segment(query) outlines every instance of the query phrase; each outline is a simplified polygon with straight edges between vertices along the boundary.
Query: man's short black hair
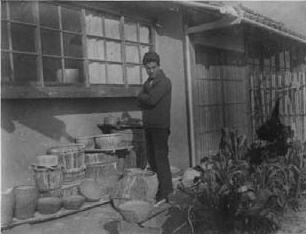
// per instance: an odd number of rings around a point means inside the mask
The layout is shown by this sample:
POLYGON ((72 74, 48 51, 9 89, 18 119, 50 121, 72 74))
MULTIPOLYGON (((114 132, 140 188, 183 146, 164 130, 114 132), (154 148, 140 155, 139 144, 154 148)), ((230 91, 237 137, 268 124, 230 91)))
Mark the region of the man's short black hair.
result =
POLYGON ((159 67, 160 63, 160 59, 159 55, 155 52, 154 51, 150 51, 146 53, 145 54, 143 58, 143 65, 147 65, 145 64, 152 62, 156 62, 159 67))

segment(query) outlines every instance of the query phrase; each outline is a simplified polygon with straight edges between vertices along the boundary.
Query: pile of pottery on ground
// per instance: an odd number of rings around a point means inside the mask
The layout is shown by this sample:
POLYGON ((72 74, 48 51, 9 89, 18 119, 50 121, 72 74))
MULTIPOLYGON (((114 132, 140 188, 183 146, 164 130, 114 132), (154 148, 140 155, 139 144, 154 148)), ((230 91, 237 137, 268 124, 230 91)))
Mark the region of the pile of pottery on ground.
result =
POLYGON ((53 215, 63 210, 76 210, 81 209, 84 203, 103 201, 110 201, 110 197, 116 197, 116 199, 124 199, 124 202, 120 202, 120 205, 128 200, 140 199, 140 197, 134 197, 134 191, 139 191, 144 200, 154 198, 157 190, 158 184, 156 176, 153 172, 144 172, 140 169, 118 170, 118 158, 115 153, 117 149, 122 150, 131 149, 131 137, 117 132, 113 133, 87 137, 76 137, 76 144, 56 146, 48 149, 45 155, 37 156, 36 162, 32 164, 33 177, 34 185, 21 185, 8 190, 2 194, 2 227, 8 226, 12 223, 33 218, 43 215, 53 215), (150 182, 150 186, 146 185, 142 185, 150 182), (153 180, 147 180, 147 178, 153 178, 153 180), (140 183, 142 188, 138 189, 140 183))

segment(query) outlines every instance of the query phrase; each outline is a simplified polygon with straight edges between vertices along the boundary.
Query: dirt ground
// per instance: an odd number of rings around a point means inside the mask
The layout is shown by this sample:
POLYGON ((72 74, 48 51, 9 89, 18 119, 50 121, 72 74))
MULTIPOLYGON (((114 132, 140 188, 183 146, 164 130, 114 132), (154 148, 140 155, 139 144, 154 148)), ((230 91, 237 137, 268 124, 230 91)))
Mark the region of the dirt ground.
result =
POLYGON ((12 229, 2 232, 5 234, 42 234, 61 234, 59 233, 68 234, 107 234, 111 233, 104 229, 104 225, 109 222, 116 220, 120 218, 119 214, 109 205, 106 205, 89 210, 55 220, 50 221, 37 224, 29 225, 29 224, 18 226, 12 229))
POLYGON ((304 197, 304 199, 300 208, 299 211, 296 212, 291 210, 288 211, 283 219, 281 230, 280 230, 275 234, 306 234, 306 197, 304 197))
MULTIPOLYGON (((103 206, 92 209, 59 219, 42 223, 30 225, 23 225, 1 232, 4 234, 80 234, 119 234, 123 233, 136 234, 145 234, 162 233, 160 232, 135 231, 125 232, 120 232, 120 222, 122 219, 121 215, 114 210, 110 205, 103 205, 103 206)), ((182 226, 182 225, 186 220, 182 212, 177 207, 174 206, 144 225, 148 227, 161 227, 164 234, 169 234, 174 233, 175 229, 181 226, 179 230, 177 230, 176 234, 187 234, 191 233, 190 227, 187 225, 182 226)), ((306 234, 306 200, 305 198, 300 210, 296 212, 289 210, 285 216, 282 223, 282 228, 275 234, 306 234)), ((215 234, 210 230, 202 230, 200 234, 215 234)))

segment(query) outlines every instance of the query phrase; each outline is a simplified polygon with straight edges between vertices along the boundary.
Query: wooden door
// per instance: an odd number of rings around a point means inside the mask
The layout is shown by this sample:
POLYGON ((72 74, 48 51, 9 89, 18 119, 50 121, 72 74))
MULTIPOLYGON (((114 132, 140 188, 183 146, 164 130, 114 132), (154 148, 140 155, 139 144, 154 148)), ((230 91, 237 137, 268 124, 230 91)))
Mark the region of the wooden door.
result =
POLYGON ((248 84, 247 67, 240 65, 227 65, 218 58, 221 55, 212 51, 207 52, 199 49, 195 49, 195 68, 193 80, 193 100, 194 122, 195 145, 196 163, 198 163, 203 156, 207 156, 215 154, 218 150, 221 136, 222 127, 237 128, 241 134, 248 134, 248 84))

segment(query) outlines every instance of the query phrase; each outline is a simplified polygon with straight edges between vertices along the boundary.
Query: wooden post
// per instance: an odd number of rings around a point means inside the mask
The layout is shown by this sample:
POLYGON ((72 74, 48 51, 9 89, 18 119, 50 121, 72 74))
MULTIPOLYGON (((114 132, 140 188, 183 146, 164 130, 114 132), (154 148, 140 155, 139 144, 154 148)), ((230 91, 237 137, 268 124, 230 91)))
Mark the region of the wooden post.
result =
MULTIPOLYGON (((105 68, 105 81, 107 85, 109 83, 108 70, 107 54, 107 46, 105 38, 103 41, 104 41, 104 56, 105 64, 104 62, 105 68)), ((106 31, 105 29, 106 25, 105 21, 105 17, 103 15, 102 19, 103 23, 102 22, 103 28, 103 32, 102 32, 104 37, 106 37, 106 31)))
POLYGON ((269 117, 271 113, 270 105, 271 101, 270 96, 270 85, 269 80, 270 82, 270 76, 269 72, 266 72, 265 77, 264 75, 265 79, 265 83, 264 81, 265 87, 265 92, 266 108, 266 118, 270 118, 269 117))
POLYGON ((286 97, 286 91, 284 91, 285 89, 285 76, 284 71, 281 71, 280 79, 281 78, 279 85, 280 92, 282 99, 281 98, 281 103, 280 108, 281 106, 281 111, 284 122, 285 122, 286 118, 285 107, 286 99, 285 101, 286 97))
POLYGON ((37 26, 35 31, 36 37, 35 43, 36 51, 38 54, 37 59, 36 57, 37 67, 37 77, 39 80, 41 87, 44 87, 43 67, 42 54, 42 45, 41 41, 40 24, 39 5, 39 3, 37 2, 32 3, 34 4, 36 15, 36 22, 35 22, 37 26))
POLYGON ((186 64, 187 86, 187 91, 188 111, 188 115, 189 131, 190 151, 191 155, 190 160, 191 158, 190 165, 195 167, 196 163, 195 144, 194 122, 193 103, 192 82, 192 72, 191 68, 192 62, 191 60, 194 60, 194 50, 193 46, 190 42, 189 34, 185 33, 185 58, 186 64))
POLYGON ((276 74, 272 74, 271 79, 271 92, 272 96, 271 94, 272 104, 272 109, 273 107, 273 106, 276 100, 276 87, 277 89, 276 84, 276 74))
POLYGON ((120 18, 120 27, 121 45, 121 55, 122 65, 123 77, 123 81, 126 87, 128 87, 127 71, 126 64, 126 59, 125 48, 126 44, 125 39, 125 32, 124 28, 125 18, 126 17, 122 16, 120 18))
POLYGON ((250 114, 251 112, 250 119, 251 117, 252 130, 251 132, 253 140, 254 140, 255 136, 256 124, 255 117, 256 119, 255 101, 255 97, 254 93, 255 89, 254 84, 254 73, 252 70, 250 73, 250 96, 251 110, 250 114))
MULTIPOLYGON (((138 46, 137 44, 138 52, 139 63, 142 63, 141 52, 140 37, 140 25, 138 21, 137 24, 137 38, 138 46)), ((142 84, 144 80, 142 72, 141 66, 139 66, 139 67, 140 83, 142 84)))
MULTIPOLYGON (((14 65, 13 50, 12 36, 11 29, 11 22, 8 22, 8 32, 9 52, 10 66, 10 70, 11 74, 10 75, 11 81, 15 82, 15 72, 14 65)), ((6 10, 7 16, 9 20, 11 19, 10 14, 9 6, 8 1, 5 1, 4 4, 6 4, 6 10)))
POLYGON ((261 115, 261 122, 263 123, 265 121, 266 115, 266 108, 265 99, 265 95, 264 78, 262 70, 260 73, 260 84, 259 89, 260 87, 261 104, 262 108, 261 115))
POLYGON ((302 129, 304 130, 303 133, 303 141, 306 141, 306 74, 304 71, 302 74, 301 72, 301 77, 300 77, 302 81, 302 111, 303 124, 302 129))
POLYGON ((89 77, 89 73, 88 69, 89 69, 88 55, 87 48, 88 50, 87 39, 86 22, 86 14, 85 9, 82 9, 81 12, 81 24, 82 32, 83 56, 84 58, 83 65, 85 80, 85 84, 88 88, 90 86, 89 77))
POLYGON ((64 41, 63 43, 64 37, 63 32, 62 19, 61 6, 58 6, 57 9, 58 9, 59 21, 60 37, 60 41, 61 57, 61 68, 62 66, 61 73, 62 73, 61 80, 58 82, 62 82, 66 79, 64 78, 65 74, 64 69, 65 69, 64 48, 64 41))
POLYGON ((220 75, 221 91, 221 97, 222 113, 222 119, 223 125, 221 126, 226 127, 226 121, 225 104, 225 89, 224 80, 225 78, 223 74, 224 73, 223 70, 226 69, 225 66, 219 66, 219 68, 217 68, 221 74, 220 75))

